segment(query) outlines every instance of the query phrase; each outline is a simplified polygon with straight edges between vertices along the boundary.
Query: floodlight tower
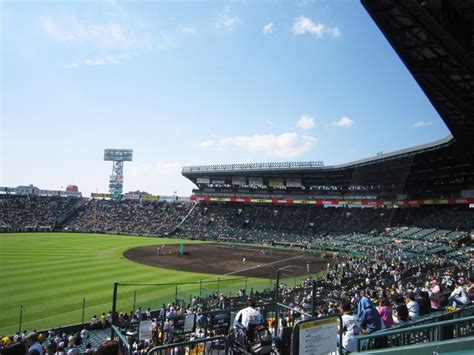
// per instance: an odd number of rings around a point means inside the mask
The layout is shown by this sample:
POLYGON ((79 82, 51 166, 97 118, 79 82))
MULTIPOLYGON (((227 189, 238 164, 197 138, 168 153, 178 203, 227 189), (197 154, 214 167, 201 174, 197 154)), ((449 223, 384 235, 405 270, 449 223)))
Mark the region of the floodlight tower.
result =
POLYGON ((123 191, 123 165, 124 161, 132 161, 133 155, 133 149, 104 149, 104 161, 113 161, 113 167, 112 174, 109 180, 109 192, 112 199, 117 200, 121 199, 123 191))

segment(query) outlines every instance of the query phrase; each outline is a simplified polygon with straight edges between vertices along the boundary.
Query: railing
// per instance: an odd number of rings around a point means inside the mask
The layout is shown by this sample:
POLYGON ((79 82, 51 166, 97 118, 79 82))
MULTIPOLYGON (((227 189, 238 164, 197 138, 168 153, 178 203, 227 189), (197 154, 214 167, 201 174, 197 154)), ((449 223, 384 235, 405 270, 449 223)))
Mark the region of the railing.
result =
MULTIPOLYGON (((432 313, 422 317, 415 321, 408 321, 408 323, 383 330, 385 332, 392 330, 424 325, 429 324, 450 320, 463 318, 467 317, 474 316, 474 305, 470 305, 459 309, 455 311, 451 312, 447 312, 446 310, 436 311, 432 313)), ((446 296, 447 299, 449 292, 446 296)))
POLYGON ((228 354, 229 352, 229 338, 225 336, 216 336, 207 338, 191 340, 178 343, 157 346, 149 350, 147 354, 160 355, 171 354, 215 354, 213 355, 228 354))
POLYGON ((62 225, 83 205, 83 201, 84 200, 80 199, 75 203, 66 211, 56 218, 55 225, 58 226, 62 225))
POLYGON ((196 207, 197 205, 197 203, 195 202, 184 218, 176 225, 170 233, 170 235, 174 234, 174 233, 187 219, 191 214, 196 207))
POLYGON ((119 328, 114 325, 112 325, 112 331, 111 338, 116 341, 120 344, 120 349, 122 350, 122 354, 125 355, 131 355, 131 348, 129 342, 125 336, 124 336, 119 328))
POLYGON ((456 319, 431 324, 373 333, 373 334, 357 337, 357 352, 368 350, 398 347, 422 343, 428 343, 465 337, 474 335, 474 316, 464 318, 456 319))
MULTIPOLYGON (((221 310, 203 313, 204 325, 200 329, 204 329, 203 336, 208 334, 212 336, 200 338, 196 331, 197 327, 195 322, 192 329, 185 332, 166 328, 163 322, 165 318, 156 321, 161 332, 178 336, 173 343, 159 345, 149 350, 148 354, 159 355, 165 355, 179 353, 206 354, 210 351, 214 354, 229 354, 233 346, 233 337, 226 335, 233 326, 232 314, 238 309, 231 310, 221 310), (214 324, 210 315, 225 312, 227 317, 216 317, 214 324)), ((342 328, 342 320, 339 314, 318 318, 313 317, 309 314, 282 304, 261 304, 262 308, 267 307, 266 319, 270 320, 274 311, 275 316, 283 309, 294 312, 298 312, 306 318, 298 321, 293 325, 289 325, 288 330, 283 330, 282 338, 289 336, 288 331, 291 333, 290 346, 283 352, 295 354, 324 348, 328 352, 332 352, 337 349, 343 354, 341 332, 337 330, 342 328)), ((472 336, 474 332, 474 316, 431 324, 393 330, 357 337, 357 352, 375 349, 399 347, 409 345, 435 342, 472 336)), ((121 344, 124 354, 129 355, 131 350, 130 340, 125 337, 119 327, 112 326, 112 339, 117 341, 121 344)), ((126 325, 128 330, 138 326, 139 322, 126 325)), ((274 340, 280 339, 278 333, 274 333, 274 340)), ((164 338, 158 338, 157 342, 163 342, 164 338)), ((165 320, 173 320, 178 317, 169 318, 165 320)))
POLYGON ((240 170, 282 169, 305 168, 320 168, 324 167, 324 163, 321 161, 307 161, 303 162, 277 162, 259 163, 237 164, 204 165, 198 166, 186 166, 182 168, 182 172, 194 172, 217 171, 240 170))
POLYGON ((1 228, 10 229, 11 227, 11 225, 7 223, 2 220, 0 220, 0 230, 1 228))
MULTIPOLYGON (((154 322, 157 327, 156 333, 154 338, 160 345, 155 347, 148 352, 148 354, 169 354, 168 350, 174 349, 174 353, 192 353, 201 354, 208 353, 211 349, 213 354, 227 354, 230 348, 231 340, 227 335, 233 327, 235 314, 243 307, 237 308, 211 311, 200 313, 201 321, 197 320, 196 314, 187 314, 170 317, 155 318, 154 322), (169 336, 175 340, 168 344, 163 344, 165 340, 169 341, 169 336), (203 337, 197 335, 197 329, 200 329, 203 337), (188 322, 188 317, 192 317, 192 322, 188 322), (190 338, 189 342, 182 340, 190 338), (195 337, 199 337, 199 339, 192 339, 195 337), (204 337, 210 334, 213 336, 204 337)), ((112 338, 122 343, 129 344, 122 347, 126 349, 130 349, 130 343, 137 340, 140 324, 138 321, 120 324, 112 327, 112 338), (126 329, 135 335, 127 339, 122 332, 126 329), (118 339, 114 336, 117 332, 118 339)), ((274 303, 262 303, 257 305, 267 320, 274 312, 274 303)))
POLYGON ((274 280, 270 279, 258 279, 246 277, 221 277, 219 276, 214 279, 202 280, 194 282, 161 284, 143 284, 121 283, 114 283, 114 296, 112 304, 112 315, 116 312, 141 307, 144 311, 148 308, 156 311, 161 309, 163 304, 173 303, 181 305, 187 304, 192 302, 193 297, 197 298, 197 303, 203 311, 207 310, 206 300, 210 296, 221 293, 229 297, 226 301, 226 308, 231 308, 228 304, 233 299, 240 289, 245 289, 247 294, 251 294, 253 289, 254 292, 273 289, 274 280))

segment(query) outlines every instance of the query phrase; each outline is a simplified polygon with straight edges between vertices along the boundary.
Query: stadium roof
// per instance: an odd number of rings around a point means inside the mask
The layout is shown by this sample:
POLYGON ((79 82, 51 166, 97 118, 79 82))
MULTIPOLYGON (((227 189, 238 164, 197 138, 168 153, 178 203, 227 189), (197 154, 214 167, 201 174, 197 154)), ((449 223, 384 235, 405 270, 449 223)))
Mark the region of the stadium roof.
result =
POLYGON ((450 143, 454 138, 450 135, 447 137, 428 143, 387 153, 381 153, 375 156, 347 163, 329 166, 325 166, 322 162, 288 162, 236 164, 220 164, 192 166, 186 166, 182 168, 182 175, 197 174, 248 172, 255 172, 253 173, 274 171, 287 173, 292 172, 298 172, 316 170, 336 170, 360 167, 366 165, 377 164, 388 160, 397 159, 441 148, 450 143))
POLYGON ((469 145, 474 135, 474 82, 473 78, 474 66, 473 26, 474 22, 474 0, 449 1, 435 0, 362 0, 363 5, 385 36, 436 109, 458 143, 469 145))
MULTIPOLYGON (((297 167, 281 169, 239 169, 237 164, 234 169, 231 164, 222 169, 217 166, 202 166, 198 169, 187 168, 183 170, 182 174, 198 186, 208 189, 209 185, 236 185, 232 182, 238 177, 245 177, 249 185, 252 178, 258 177, 262 179, 262 185, 271 186, 270 179, 300 179, 302 186, 308 188, 312 186, 324 186, 333 191, 350 191, 355 188, 390 195, 395 195, 399 193, 407 193, 430 194, 430 191, 446 191, 446 195, 452 194, 468 188, 474 184, 474 172, 473 168, 474 150, 465 150, 450 136, 441 140, 411 148, 397 151, 341 165, 299 168, 297 167), (207 179, 209 183, 198 183, 200 177, 202 182, 207 179)), ((211 188, 220 188, 215 186, 211 188)))

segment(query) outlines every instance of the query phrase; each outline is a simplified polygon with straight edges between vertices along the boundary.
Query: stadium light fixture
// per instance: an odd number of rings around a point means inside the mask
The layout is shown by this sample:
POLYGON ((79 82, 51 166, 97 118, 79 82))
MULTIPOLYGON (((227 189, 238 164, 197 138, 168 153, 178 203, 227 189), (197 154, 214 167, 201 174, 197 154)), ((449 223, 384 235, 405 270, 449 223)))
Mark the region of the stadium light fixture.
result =
POLYGON ((123 189, 123 182, 124 178, 123 173, 123 165, 124 161, 132 161, 133 157, 133 149, 104 149, 104 161, 112 161, 113 163, 112 175, 110 175, 109 184, 109 192, 112 199, 117 200, 122 199, 123 189))

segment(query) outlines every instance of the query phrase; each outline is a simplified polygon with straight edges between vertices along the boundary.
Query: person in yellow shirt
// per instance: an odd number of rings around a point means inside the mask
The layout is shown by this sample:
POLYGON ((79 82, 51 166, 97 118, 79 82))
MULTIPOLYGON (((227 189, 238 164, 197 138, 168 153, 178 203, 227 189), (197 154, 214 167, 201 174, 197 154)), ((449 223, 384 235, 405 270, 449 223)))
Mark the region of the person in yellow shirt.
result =
POLYGON ((106 328, 107 324, 107 318, 105 312, 103 312, 100 318, 100 322, 103 329, 106 328))

